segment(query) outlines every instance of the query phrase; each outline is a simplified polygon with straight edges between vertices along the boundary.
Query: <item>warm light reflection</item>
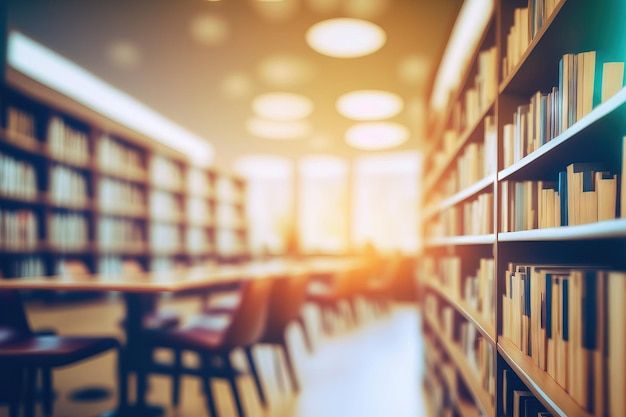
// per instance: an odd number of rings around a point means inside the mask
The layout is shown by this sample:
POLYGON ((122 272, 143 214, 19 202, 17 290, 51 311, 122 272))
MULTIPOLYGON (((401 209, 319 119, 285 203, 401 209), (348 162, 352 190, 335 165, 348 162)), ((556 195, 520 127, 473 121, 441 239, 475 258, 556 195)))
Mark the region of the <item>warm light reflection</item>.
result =
POLYGON ((403 108, 403 99, 394 93, 377 90, 361 90, 344 94, 336 101, 336 107, 340 114, 348 118, 355 120, 377 120, 389 118, 394 116, 401 112, 403 108))
POLYGON ((360 123, 353 126, 346 132, 346 142, 351 146, 358 149, 367 150, 377 150, 386 149, 398 146, 408 140, 409 136, 409 130, 404 126, 398 123, 382 122, 370 122, 368 123, 360 123))
POLYGON ((268 93, 257 96, 252 103, 253 111, 260 117, 276 121, 292 121, 302 119, 307 117, 313 112, 313 102, 308 98, 298 94, 279 92, 268 93))
POLYGON ((219 86, 223 95, 231 99, 239 99, 248 96, 252 89, 253 84, 251 79, 244 72, 234 72, 227 75, 221 82, 219 86))
POLYGON ((257 12, 263 17, 269 20, 278 21, 283 21, 290 18, 298 11, 299 1, 295 0, 272 0, 268 1, 258 0, 250 0, 250 1, 257 12))
POLYGON ((253 117, 246 122, 246 127, 249 132, 255 136, 262 138, 276 140, 286 140, 299 139, 309 134, 311 130, 311 126, 309 122, 305 120, 289 121, 279 121, 269 120, 258 117, 253 117))
POLYGON ((379 16, 386 11, 389 5, 389 0, 344 0, 344 9, 347 15, 354 17, 370 19, 379 16))
POLYGON ((423 85, 427 80, 430 65, 428 58, 420 55, 413 54, 405 57, 399 62, 397 70, 399 78, 404 82, 410 85, 415 86, 423 85))
POLYGON ((134 69, 138 67, 141 62, 141 54, 138 47, 132 42, 123 40, 113 42, 109 45, 106 51, 108 57, 113 64, 118 67, 124 69, 134 69))
POLYGON ((309 46, 319 53, 333 57, 342 58, 351 58, 363 56, 373 53, 382 48, 386 41, 386 33, 382 28, 375 24, 364 20, 348 18, 336 18, 320 22, 312 26, 306 33, 306 39, 309 46))

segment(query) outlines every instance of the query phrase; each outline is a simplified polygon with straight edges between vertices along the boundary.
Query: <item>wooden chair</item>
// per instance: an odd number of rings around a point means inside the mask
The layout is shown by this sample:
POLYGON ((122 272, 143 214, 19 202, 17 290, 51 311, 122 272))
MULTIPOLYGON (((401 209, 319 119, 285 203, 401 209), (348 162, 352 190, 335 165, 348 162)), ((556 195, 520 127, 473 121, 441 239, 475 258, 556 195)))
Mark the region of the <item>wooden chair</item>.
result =
MULTIPOLYGON (((201 321, 186 327, 172 330, 152 331, 147 334, 148 345, 154 348, 168 348, 179 354, 184 351, 196 352, 201 357, 201 369, 186 368, 177 364, 173 368, 152 363, 147 371, 149 373, 163 373, 173 376, 175 385, 178 377, 184 374, 201 377, 207 408, 211 416, 218 417, 211 385, 211 378, 223 378, 228 380, 239 417, 245 416, 240 394, 237 385, 237 377, 239 373, 234 367, 230 357, 232 352, 237 349, 243 349, 248 353, 250 347, 259 341, 265 329, 269 298, 271 287, 271 280, 262 279, 246 281, 242 284, 241 301, 233 313, 226 326, 219 328, 206 325, 201 321)), ((250 370, 258 389, 260 386, 260 378, 254 362, 250 362, 250 370)))
MULTIPOLYGON (((49 383, 44 384, 44 389, 52 390, 52 369, 67 366, 95 356, 112 349, 120 347, 118 342, 115 338, 101 337, 74 337, 50 335, 41 336, 32 332, 20 295, 14 291, 0 291, 0 375, 8 374, 16 378, 21 383, 15 385, 8 396, 11 417, 19 415, 19 405, 23 405, 26 417, 32 417, 35 413, 35 386, 37 371, 43 369, 50 379, 49 383)), ((53 412, 52 392, 44 392, 43 411, 45 416, 52 416, 53 412)))

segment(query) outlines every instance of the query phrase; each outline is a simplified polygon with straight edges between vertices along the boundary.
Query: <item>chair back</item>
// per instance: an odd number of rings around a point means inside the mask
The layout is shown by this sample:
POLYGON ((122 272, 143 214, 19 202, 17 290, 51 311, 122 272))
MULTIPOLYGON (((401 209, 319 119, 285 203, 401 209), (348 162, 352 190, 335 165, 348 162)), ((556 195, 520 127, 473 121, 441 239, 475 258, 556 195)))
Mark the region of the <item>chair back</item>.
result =
POLYGON ((268 306, 268 302, 272 284, 272 279, 260 278, 262 279, 251 279, 242 283, 240 294, 240 300, 239 305, 232 318, 224 337, 224 344, 228 347, 242 347, 251 345, 257 342, 264 332, 267 319, 268 306))
POLYGON ((0 344, 19 339, 31 336, 32 333, 20 293, 12 290, 0 290, 0 344))
POLYGON ((262 339, 271 342, 278 342, 283 338, 288 325, 299 318, 302 307, 306 301, 309 278, 308 274, 301 274, 299 275, 282 277, 274 279, 269 299, 267 322, 264 334, 262 339))

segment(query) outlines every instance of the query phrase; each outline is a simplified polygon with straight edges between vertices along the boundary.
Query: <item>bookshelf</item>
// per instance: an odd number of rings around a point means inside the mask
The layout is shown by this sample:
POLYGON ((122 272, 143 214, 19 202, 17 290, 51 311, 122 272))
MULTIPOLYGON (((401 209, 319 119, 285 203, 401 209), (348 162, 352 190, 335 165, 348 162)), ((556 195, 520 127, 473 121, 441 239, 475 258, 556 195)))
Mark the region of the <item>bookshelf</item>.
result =
MULTIPOLYGON (((454 415, 476 414, 478 408, 488 417, 512 415, 504 413, 505 370, 512 373, 551 416, 623 415, 595 409, 598 405, 581 402, 573 386, 565 388, 533 357, 503 334, 504 306, 509 265, 562 265, 571 269, 591 267, 599 271, 626 271, 626 218, 620 216, 620 187, 624 187, 622 146, 626 131, 626 87, 623 82, 610 98, 599 99, 603 64, 607 62, 626 62, 623 46, 626 3, 616 0, 598 3, 579 0, 558 0, 542 2, 552 10, 541 18, 518 26, 529 32, 527 42, 523 41, 513 27, 522 14, 515 10, 529 6, 528 0, 496 1, 492 15, 466 68, 461 70, 460 81, 444 110, 431 113, 428 126, 429 143, 425 151, 425 181, 423 196, 424 265, 436 264, 452 257, 460 259, 460 291, 475 272, 477 259, 493 259, 495 323, 489 323, 463 296, 459 298, 433 278, 433 272, 423 265, 421 275, 426 301, 437 299, 440 306, 454 310, 454 339, 458 339, 458 323, 470 322, 494 349, 495 402, 489 404, 479 381, 467 374, 467 359, 463 350, 443 332, 433 312, 423 322, 423 331, 427 339, 426 356, 432 355, 432 350, 443 349, 467 386, 470 396, 458 399, 454 392, 436 393, 452 399, 454 415), (571 163, 598 162, 607 173, 617 176, 614 218, 593 221, 568 218, 561 226, 532 223, 532 218, 510 228, 507 213, 511 187, 520 182, 541 195, 571 163), (543 100, 550 100, 550 93, 559 101, 559 80, 567 73, 559 67, 565 54, 573 54, 573 60, 595 63, 594 84, 589 97, 591 108, 580 111, 587 99, 586 93, 578 93, 579 107, 573 116, 563 116, 561 100, 552 105, 553 118, 541 119, 546 129, 535 135, 515 129, 515 141, 526 133, 529 142, 522 142, 521 149, 511 160, 506 140, 512 125, 516 129, 532 122, 520 109, 532 115, 533 98, 540 92, 543 100), (469 90, 475 87, 474 80, 480 72, 480 55, 496 47, 496 74, 487 73, 488 83, 495 85, 495 95, 477 108, 467 110, 469 90), (467 233, 464 224, 471 203, 484 194, 492 194, 491 212, 486 214, 493 224, 492 233, 467 233), (482 175, 471 174, 472 181, 461 185, 457 171, 476 167, 465 163, 469 148, 479 143, 479 159, 486 166, 482 175), (493 122, 495 141, 487 142, 487 128, 493 122), (596 51, 593 61, 585 61, 588 51, 596 51), (466 114, 474 114, 469 123, 462 121, 466 114)), ((534 200, 524 200, 540 213, 550 205, 532 206, 534 200)), ((441 383, 437 389, 456 391, 449 384, 441 383)), ((443 415, 451 411, 447 409, 434 410, 432 415, 443 415)), ((434 276, 450 273, 444 268, 438 268, 434 276)), ((431 370, 440 378, 441 368, 431 370)))
POLYGON ((0 277, 12 278, 28 275, 53 275, 80 265, 80 271, 118 273, 125 261, 132 261, 147 269, 166 269, 205 262, 234 262, 248 258, 245 205, 245 180, 211 168, 195 166, 183 155, 108 119, 9 68, 0 98, 0 217, 10 217, 0 230, 0 277), (218 220, 218 207, 223 204, 234 207, 227 222, 218 220), (216 191, 222 180, 234 184, 234 193, 219 196, 216 191), (234 230, 226 243, 218 244, 219 232, 225 228, 234 230))

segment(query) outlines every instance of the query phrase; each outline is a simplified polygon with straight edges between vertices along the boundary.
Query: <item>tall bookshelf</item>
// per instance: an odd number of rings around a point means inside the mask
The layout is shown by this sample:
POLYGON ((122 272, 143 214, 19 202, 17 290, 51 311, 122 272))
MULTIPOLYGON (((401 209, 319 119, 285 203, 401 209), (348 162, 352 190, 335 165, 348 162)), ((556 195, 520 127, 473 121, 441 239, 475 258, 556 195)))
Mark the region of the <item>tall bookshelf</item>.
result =
POLYGON ((209 262, 239 261, 247 258, 247 230, 245 212, 245 180, 210 168, 195 166, 183 155, 108 119, 60 94, 9 68, 0 99, 0 216, 4 216, 0 228, 0 277, 12 278, 28 275, 52 275, 67 271, 116 273, 121 270, 123 262, 128 260, 148 270, 163 270, 182 265, 193 265, 209 262), (222 205, 237 207, 226 220, 218 219, 218 208, 222 205), (234 192, 226 196, 217 192, 220 182, 235 183, 234 192), (223 228, 237 231, 228 242, 219 244, 218 237, 223 228))
MULTIPOLYGON (((432 415, 479 416, 504 416, 503 388, 505 371, 535 397, 543 408, 552 415, 561 417, 606 415, 583 406, 549 374, 503 334, 503 296, 506 290, 505 276, 509 264, 546 265, 589 265, 605 270, 626 271, 626 218, 619 218, 620 187, 625 187, 623 177, 617 184, 617 218, 581 224, 510 231, 503 224, 503 189, 509 181, 551 181, 572 162, 600 162, 619 177, 622 172, 622 141, 626 133, 626 87, 601 103, 594 99, 593 109, 559 131, 548 141, 507 164, 504 141, 506 126, 514 122, 514 113, 538 91, 547 94, 559 83, 559 62, 564 55, 596 50, 596 68, 602 68, 602 62, 626 61, 625 39, 626 3, 616 0, 590 2, 579 0, 552 1, 553 11, 536 23, 535 33, 530 35, 526 46, 517 52, 518 61, 510 63, 505 71, 503 60, 510 48, 508 34, 515 20, 515 8, 528 7, 530 1, 497 1, 477 48, 461 76, 459 87, 451 94, 448 107, 429 119, 429 144, 426 152, 423 202, 424 250, 420 277, 424 290, 424 317, 422 328, 425 337, 427 372, 424 384, 431 398, 432 415), (471 95, 487 51, 495 47, 495 79, 478 101, 471 95), (477 305, 490 307, 488 313, 465 298, 463 285, 467 276, 478 277, 485 297, 477 305), (470 333, 474 344, 489 352, 477 359, 463 347, 470 333), (478 144, 482 144, 483 160, 479 167, 467 163, 478 144), (472 172, 467 179, 457 172, 472 172)), ((596 82, 602 75, 602 70, 596 70, 596 82)))

